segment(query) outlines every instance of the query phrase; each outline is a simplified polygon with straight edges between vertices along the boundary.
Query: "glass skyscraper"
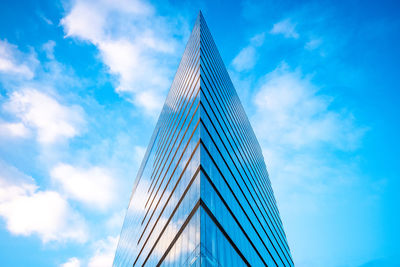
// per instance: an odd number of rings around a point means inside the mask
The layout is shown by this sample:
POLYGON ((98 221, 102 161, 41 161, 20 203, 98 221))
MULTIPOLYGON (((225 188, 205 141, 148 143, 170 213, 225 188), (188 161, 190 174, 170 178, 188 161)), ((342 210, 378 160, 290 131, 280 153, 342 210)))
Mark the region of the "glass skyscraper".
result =
POLYGON ((113 265, 120 266, 294 266, 268 176, 261 149, 207 26, 200 12, 175 77, 138 173, 121 233, 113 265))

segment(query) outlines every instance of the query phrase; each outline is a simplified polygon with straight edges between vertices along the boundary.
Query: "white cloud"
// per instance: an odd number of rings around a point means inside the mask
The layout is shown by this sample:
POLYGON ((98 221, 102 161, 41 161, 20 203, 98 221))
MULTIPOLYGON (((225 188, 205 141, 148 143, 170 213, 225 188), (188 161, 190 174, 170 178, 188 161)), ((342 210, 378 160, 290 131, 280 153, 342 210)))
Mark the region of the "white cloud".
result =
POLYGON ((34 77, 34 73, 33 68, 37 64, 37 60, 31 55, 26 55, 22 53, 18 50, 16 46, 10 44, 6 41, 0 41, 0 74, 3 73, 9 75, 15 75, 20 76, 26 79, 31 79, 34 77))
POLYGON ((66 262, 60 265, 60 267, 80 267, 81 265, 81 264, 80 260, 75 257, 70 258, 67 262, 66 262))
POLYGON ((175 32, 177 19, 169 19, 156 15, 154 9, 150 4, 143 1, 98 1, 94 3, 89 0, 81 0, 74 3, 68 13, 61 21, 67 37, 71 37, 91 43, 97 47, 101 59, 108 68, 109 72, 115 75, 117 79, 116 91, 122 95, 127 96, 137 105, 150 114, 154 114, 161 108, 162 102, 160 98, 169 86, 169 78, 173 73, 172 64, 177 44, 175 37, 180 34, 179 29, 175 32))
MULTIPOLYGON (((84 113, 82 109, 78 106, 66 106, 61 104, 54 98, 44 93, 32 88, 27 88, 12 93, 8 102, 4 104, 4 109, 13 114, 22 121, 21 122, 25 128, 32 128, 36 130, 38 141, 44 144, 48 144, 74 137, 80 134, 85 124, 84 113)), ((19 130, 24 131, 22 126, 18 123, 19 130)))
POLYGON ((312 39, 305 44, 305 49, 309 50, 313 50, 317 48, 322 44, 322 40, 320 39, 312 39))
POLYGON ((61 186, 62 191, 66 194, 67 197, 81 202, 91 208, 99 210, 107 210, 115 200, 117 191, 116 181, 105 168, 93 167, 87 169, 75 167, 64 163, 60 163, 53 168, 51 172, 52 180, 61 186))
POLYGON ((273 25, 273 27, 270 31, 271 34, 282 34, 287 38, 295 38, 295 39, 299 38, 299 34, 297 33, 295 28, 297 24, 293 24, 290 19, 286 19, 284 20, 279 22, 273 25))
POLYGON ((264 77, 264 81, 261 86, 254 99, 254 103, 258 109, 257 118, 265 122, 262 124, 257 124, 258 131, 270 143, 286 144, 296 148, 301 148, 307 146, 324 143, 331 145, 336 148, 346 150, 351 150, 357 147, 359 138, 363 135, 364 130, 358 129, 354 125, 354 119, 350 113, 336 111, 328 109, 332 99, 330 97, 318 94, 318 87, 312 84, 310 76, 303 76, 300 70, 291 71, 286 64, 283 64, 275 70, 264 77))
POLYGON ((250 44, 242 49, 237 56, 233 59, 232 64, 236 71, 240 71, 249 70, 253 68, 256 63, 258 56, 257 58, 256 48, 260 46, 264 43, 265 34, 261 33, 251 38, 250 43, 250 44))
POLYGON ((88 263, 88 267, 107 267, 112 266, 113 261, 118 241, 119 237, 116 237, 108 236, 107 239, 98 241, 95 245, 96 249, 94 255, 90 258, 88 263))
POLYGON ((261 145, 282 219, 285 223, 285 230, 291 245, 294 259, 301 262, 304 257, 302 253, 316 242, 316 236, 319 232, 314 229, 326 224, 337 211, 343 212, 350 203, 349 197, 351 191, 357 194, 362 182, 358 164, 354 157, 355 150, 359 147, 366 129, 357 124, 352 114, 344 109, 332 106, 333 98, 322 94, 322 89, 313 83, 312 76, 303 74, 300 69, 291 69, 287 64, 283 63, 260 80, 260 85, 254 96, 255 112, 251 118, 256 134, 261 145), (293 240, 305 240, 305 242, 293 242, 293 240), (304 227, 305 223, 313 227, 304 227), (302 238, 307 235, 307 239, 302 238))
POLYGON ((313 209, 318 203, 311 200, 318 195, 334 189, 334 185, 344 185, 353 182, 355 166, 350 162, 343 162, 334 156, 334 151, 353 151, 359 147, 365 128, 357 125, 352 114, 343 110, 330 109, 330 105, 333 99, 325 95, 320 94, 320 88, 313 84, 310 76, 303 75, 299 69, 293 71, 284 63, 261 79, 261 86, 253 98, 256 110, 252 118, 253 124, 262 148, 275 189, 283 195, 277 197, 289 205, 295 197, 297 202, 308 202, 301 206, 305 209, 313 209))
POLYGON ((0 136, 5 136, 14 137, 25 138, 30 136, 30 131, 24 124, 20 122, 15 123, 1 122, 0 120, 0 136))
POLYGON ((97 241, 93 243, 93 248, 94 250, 92 255, 84 260, 80 260, 75 257, 70 258, 67 262, 61 265, 61 267, 73 267, 77 266, 77 267, 81 266, 83 261, 88 264, 84 266, 93 267, 108 267, 112 266, 113 261, 118 242, 119 236, 113 237, 115 236, 107 236, 106 238, 97 241))
POLYGON ((53 22, 42 13, 43 12, 37 11, 39 12, 36 12, 39 18, 41 18, 43 21, 44 22, 48 25, 53 25, 53 22))
POLYGON ((259 47, 263 45, 265 40, 265 33, 259 33, 261 34, 257 34, 253 36, 250 40, 250 44, 254 46, 255 47, 259 47))
POLYGON ((248 70, 253 68, 255 64, 256 60, 256 51, 254 47, 250 46, 249 46, 242 49, 232 62, 233 67, 238 71, 248 70))
POLYGON ((105 24, 104 11, 95 6, 88 2, 82 1, 76 1, 74 5, 68 15, 61 20, 61 25, 63 25, 66 33, 66 37, 70 37, 74 36, 83 40, 93 41, 92 42, 97 44, 97 40, 100 40, 103 34, 103 28, 105 24))
POLYGON ((56 44, 53 40, 49 40, 49 41, 42 45, 42 48, 44 52, 45 52, 48 59, 53 60, 55 59, 54 53, 54 49, 56 45, 56 44))
POLYGON ((13 234, 27 236, 34 234, 38 235, 43 242, 56 241, 66 241, 68 240, 80 242, 85 242, 87 239, 87 233, 86 224, 79 214, 72 209, 64 198, 58 193, 54 191, 45 191, 39 190, 32 178, 28 177, 21 173, 16 169, 0 161, 0 215, 5 220, 7 229, 13 234))

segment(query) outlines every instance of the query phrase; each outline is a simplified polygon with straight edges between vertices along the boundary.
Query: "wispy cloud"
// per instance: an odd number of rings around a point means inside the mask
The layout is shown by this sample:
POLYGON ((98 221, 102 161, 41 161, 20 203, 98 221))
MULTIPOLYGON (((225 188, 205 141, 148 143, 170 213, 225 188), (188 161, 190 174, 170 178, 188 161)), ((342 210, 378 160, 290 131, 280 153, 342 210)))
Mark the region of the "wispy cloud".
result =
POLYGON ((48 18, 44 15, 44 13, 39 10, 37 11, 36 12, 37 16, 41 19, 48 25, 52 26, 54 24, 53 21, 48 18))
POLYGON ((119 237, 108 236, 106 239, 98 241, 95 245, 96 249, 95 253, 94 254, 89 260, 88 267, 104 267, 111 266, 113 261, 116 248, 119 237))
POLYGON ((312 39, 305 44, 305 49, 309 50, 313 50, 319 47, 322 43, 322 39, 312 39))
MULTIPOLYGON (((282 181, 286 184, 284 188, 288 189, 293 181, 296 185, 296 191, 304 189, 312 193, 327 187, 327 183, 335 182, 334 176, 340 180, 341 175, 335 171, 336 167, 332 163, 339 164, 337 159, 332 155, 331 151, 352 151, 358 148, 367 128, 357 125, 352 114, 342 109, 338 110, 330 108, 333 98, 319 93, 320 88, 312 83, 311 76, 303 74, 300 69, 293 70, 285 63, 283 63, 273 71, 262 78, 259 87, 254 96, 253 102, 257 108, 251 118, 254 123, 255 130, 260 141, 273 180, 282 181), (307 182, 301 181, 306 178, 307 182), (322 177, 331 177, 326 179, 322 177)), ((287 199, 287 196, 279 198, 287 199)))
POLYGON ((284 35, 284 37, 288 38, 292 38, 296 39, 299 38, 299 34, 296 30, 296 24, 291 22, 291 20, 290 19, 286 19, 276 23, 275 23, 270 31, 271 34, 280 34, 284 35))
POLYGON ((302 148, 305 146, 327 144, 339 149, 346 150, 351 150, 357 148, 360 138, 363 134, 365 130, 357 128, 354 124, 354 118, 350 112, 332 110, 329 108, 332 98, 328 96, 319 94, 319 88, 311 82, 311 76, 303 75, 299 69, 292 71, 286 63, 282 63, 277 69, 263 77, 261 83, 260 87, 255 96, 254 102, 258 110, 258 114, 268 114, 264 119, 265 123, 258 125, 260 133, 265 133, 264 138, 268 138, 269 143, 277 143, 289 145, 295 148, 302 148), (273 128, 268 127, 273 124, 273 128))
MULTIPOLYGON (((280 62, 275 69, 259 77, 235 70, 231 73, 250 118, 263 152, 274 191, 295 261, 298 265, 311 266, 310 262, 322 263, 315 258, 311 261, 307 257, 307 250, 314 247, 324 251, 330 246, 320 243, 314 228, 326 222, 331 215, 327 210, 339 211, 344 214, 348 212, 347 205, 353 201, 347 192, 364 190, 362 181, 364 177, 360 170, 360 166, 357 160, 358 150, 363 143, 363 138, 368 128, 359 124, 357 119, 347 107, 338 105, 334 97, 326 93, 324 86, 316 83, 319 72, 305 73, 300 66, 294 68, 284 62, 280 62), (304 227, 304 224, 313 224, 309 227, 304 227)), ((266 51, 255 49, 254 52, 257 56, 266 51)), ((309 45, 315 47, 320 44, 314 42, 309 45)), ((342 231, 341 226, 335 226, 337 231, 342 231)))
POLYGON ((113 178, 108 170, 100 167, 78 168, 68 164, 60 163, 51 170, 51 176, 53 181, 61 186, 61 191, 69 198, 81 202, 92 209, 97 210, 101 210, 103 211, 109 209, 111 204, 116 200, 117 191, 116 180, 113 178))
POLYGON ((256 63, 258 57, 257 55, 256 48, 260 47, 264 42, 265 36, 264 32, 251 38, 250 43, 250 44, 242 49, 237 56, 233 59, 232 64, 232 65, 236 71, 243 71, 252 69, 256 63))
POLYGON ((116 85, 116 92, 125 95, 146 112, 154 115, 161 107, 163 93, 169 88, 169 78, 173 73, 172 64, 178 44, 174 36, 182 36, 182 31, 176 29, 178 19, 171 19, 157 15, 152 5, 143 1, 102 1, 94 3, 89 0, 79 0, 74 3, 68 13, 61 21, 67 37, 73 37, 93 44, 97 47, 102 62, 107 66, 110 73, 114 74, 117 80, 116 85))
POLYGON ((3 74, 17 76, 27 79, 32 79, 34 76, 34 69, 38 62, 34 56, 29 54, 27 55, 19 51, 17 47, 5 41, 0 40, 0 75, 3 74))
POLYGON ((76 104, 69 105, 58 92, 63 90, 67 87, 70 92, 72 87, 77 87, 81 86, 73 72, 57 61, 54 54, 55 41, 50 40, 42 45, 38 52, 46 54, 46 59, 39 62, 37 52, 31 47, 28 52, 22 52, 18 46, 9 43, 5 41, 0 41, 0 77, 0 82, 5 91, 5 97, 1 100, 2 104, 1 108, 3 117, 0 121, 0 138, 34 138, 42 145, 47 146, 62 142, 82 134, 85 130, 86 124, 85 113, 82 107, 76 104))
MULTIPOLYGON (((357 162, 352 159, 352 154, 360 145, 367 128, 358 124, 352 113, 343 108, 334 108, 332 104, 336 99, 323 93, 321 88, 313 82, 312 75, 305 75, 300 68, 293 69, 285 63, 281 63, 275 70, 267 74, 259 80, 259 85, 253 97, 253 102, 256 108, 251 116, 252 124, 261 145, 280 210, 284 220, 289 240, 301 240, 300 233, 306 229, 310 232, 310 228, 302 229, 300 218, 310 218, 324 213, 327 208, 336 209, 339 205, 336 198, 343 192, 347 192, 359 187, 361 180, 357 162)), ((301 255, 310 248, 310 244, 297 242, 292 252, 294 257, 298 261, 305 259, 301 255)), ((311 237, 316 233, 308 233, 311 237)))
POLYGON ((79 135, 83 129, 85 124, 84 113, 80 106, 75 105, 69 106, 60 104, 56 99, 51 96, 32 88, 26 88, 18 91, 14 91, 7 102, 3 106, 4 110, 14 115, 20 122, 13 127, 9 127, 10 133, 22 137, 28 136, 22 133, 27 132, 26 128, 30 128, 36 131, 37 135, 37 139, 40 143, 49 144, 79 135))
POLYGON ((68 259, 68 261, 60 265, 60 267, 80 267, 81 265, 81 263, 79 259, 75 257, 68 259))
MULTIPOLYGON (((131 180, 125 178, 137 169, 137 163, 131 163, 134 156, 143 154, 143 147, 135 146, 134 137, 126 132, 122 133, 115 131, 113 137, 107 136, 102 130, 93 134, 93 130, 100 121, 107 121, 104 117, 94 119, 87 116, 87 109, 95 108, 97 112, 105 112, 90 95, 85 103, 78 94, 84 83, 65 65, 57 61, 54 51, 56 43, 50 40, 38 48, 37 52, 32 48, 25 54, 15 45, 3 42, 7 52, 5 58, 14 65, 30 71, 25 73, 9 68, 0 70, 0 81, 5 90, 5 95, 1 100, 0 137, 2 142, 8 142, 9 138, 17 139, 34 140, 33 146, 27 145, 23 148, 33 156, 32 165, 41 170, 41 176, 35 176, 36 180, 28 176, 23 179, 16 178, 24 175, 8 163, 0 164, 0 218, 4 220, 6 228, 11 234, 27 236, 37 236, 44 242, 86 242, 89 237, 95 239, 119 232, 119 212, 127 203, 119 203, 119 183, 131 185, 131 180), (81 142, 79 148, 73 147, 76 141, 81 142), (93 215, 97 219, 93 223, 93 215), (80 209, 86 211, 81 214, 80 209), (92 135, 88 136, 90 130, 92 135)), ((73 259, 65 262, 66 266, 87 264, 88 259, 73 259)), ((118 116, 119 120, 115 125, 125 125, 126 121, 118 116)), ((124 200, 129 198, 130 188, 124 189, 126 192, 124 200)), ((108 109, 107 116, 112 117, 108 109)), ((15 141, 16 146, 21 145, 15 141)))
POLYGON ((45 52, 48 59, 53 60, 55 59, 54 53, 54 49, 56 45, 56 42, 52 40, 50 40, 43 44, 42 47, 43 51, 45 52))
POLYGON ((81 266, 94 267, 107 267, 112 266, 113 261, 117 244, 119 237, 117 236, 108 236, 104 238, 96 241, 91 244, 92 254, 90 254, 86 257, 82 258, 73 257, 69 258, 66 262, 60 265, 60 267, 77 267, 81 266))
MULTIPOLYGON (((61 266, 111 266, 118 238, 114 236, 119 232, 125 212, 121 213, 129 198, 133 176, 145 151, 145 147, 140 146, 128 115, 114 111, 132 112, 131 106, 126 109, 101 106, 92 95, 82 91, 84 80, 77 77, 73 70, 57 60, 58 44, 55 38, 24 53, 24 47, 3 42, 7 52, 1 55, 5 63, 0 70, 0 83, 5 92, 1 100, 0 141, 8 142, 9 138, 30 139, 35 142, 24 147, 33 158, 28 167, 19 161, 16 165, 24 166, 36 178, 15 182, 15 175, 0 176, 0 219, 4 220, 6 228, 12 235, 37 236, 44 242, 86 242, 86 247, 94 244, 93 255, 65 258, 61 266), (110 130, 104 121, 113 121, 110 125, 119 126, 110 130), (97 116, 87 116, 94 108, 97 116)), ((116 91, 138 106, 139 110, 154 115, 160 108, 179 59, 176 53, 184 44, 176 41, 188 33, 185 22, 179 18, 159 16, 149 3, 138 1, 72 1, 62 23, 67 38, 72 38, 95 46, 98 51, 98 59, 104 63, 108 72, 113 74, 116 91)), ((8 147, 21 145, 17 141, 8 147)))
POLYGON ((233 67, 238 71, 248 70, 253 68, 255 64, 256 60, 256 52, 255 48, 251 46, 246 46, 248 47, 243 48, 239 53, 234 59, 232 62, 233 67))
POLYGON ((0 121, 0 136, 3 137, 8 137, 25 138, 29 137, 31 132, 30 131, 23 123, 19 122, 6 122, 0 121))
POLYGON ((26 236, 34 234, 38 235, 43 242, 57 241, 62 242, 68 240, 80 242, 85 242, 88 236, 86 223, 80 215, 75 211, 71 207, 68 203, 58 192, 50 190, 40 190, 33 179, 21 173, 15 168, 0 161, 0 216, 5 219, 7 229, 13 234, 26 236))

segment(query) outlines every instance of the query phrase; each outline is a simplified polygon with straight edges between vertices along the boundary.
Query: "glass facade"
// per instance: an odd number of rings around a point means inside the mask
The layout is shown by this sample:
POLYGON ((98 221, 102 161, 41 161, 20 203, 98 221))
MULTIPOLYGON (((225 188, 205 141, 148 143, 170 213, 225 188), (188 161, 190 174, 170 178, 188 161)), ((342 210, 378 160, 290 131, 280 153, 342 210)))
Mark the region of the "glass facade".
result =
POLYGON ((261 150, 254 133, 202 15, 199 14, 178 69, 136 179, 121 233, 113 265, 120 266, 294 266, 278 211, 261 150))

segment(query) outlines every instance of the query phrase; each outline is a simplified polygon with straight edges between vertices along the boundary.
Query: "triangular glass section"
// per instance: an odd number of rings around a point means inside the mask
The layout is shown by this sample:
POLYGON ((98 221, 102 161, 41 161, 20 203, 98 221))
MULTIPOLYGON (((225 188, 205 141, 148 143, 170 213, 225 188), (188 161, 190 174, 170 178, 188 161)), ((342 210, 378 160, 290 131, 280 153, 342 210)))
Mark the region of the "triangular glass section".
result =
POLYGON ((114 266, 249 266, 294 266, 260 147, 203 17, 200 11, 153 134, 136 179, 124 222, 114 260, 114 266))

